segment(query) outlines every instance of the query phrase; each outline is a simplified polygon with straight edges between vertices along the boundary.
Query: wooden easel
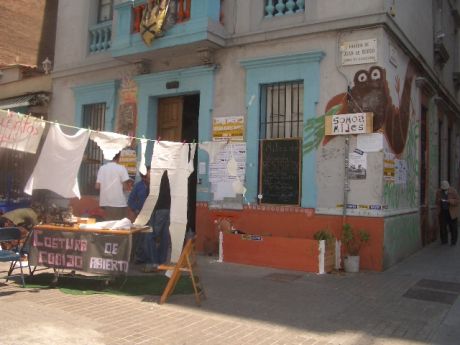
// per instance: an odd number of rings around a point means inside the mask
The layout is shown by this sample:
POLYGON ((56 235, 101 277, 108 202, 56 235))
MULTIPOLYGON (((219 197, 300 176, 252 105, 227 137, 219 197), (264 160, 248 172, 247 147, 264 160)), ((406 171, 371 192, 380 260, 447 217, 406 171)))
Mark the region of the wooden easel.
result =
POLYGON ((181 272, 189 272, 194 290, 196 303, 199 307, 201 303, 201 298, 205 299, 206 298, 204 290, 201 284, 201 281, 197 274, 196 269, 197 264, 196 261, 196 257, 194 247, 194 239, 189 239, 184 247, 176 265, 161 265, 157 268, 163 271, 172 271, 172 274, 161 296, 159 304, 164 304, 174 290, 175 287, 181 276, 181 272))

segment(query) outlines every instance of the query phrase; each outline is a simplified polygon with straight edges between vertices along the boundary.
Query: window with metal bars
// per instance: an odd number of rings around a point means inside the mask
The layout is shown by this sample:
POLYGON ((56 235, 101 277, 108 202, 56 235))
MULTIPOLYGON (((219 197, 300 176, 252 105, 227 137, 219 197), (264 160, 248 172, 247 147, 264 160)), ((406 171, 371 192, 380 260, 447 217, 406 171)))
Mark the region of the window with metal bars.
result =
MULTIPOLYGON (((79 173, 79 182, 81 193, 84 195, 98 195, 99 192, 95 188, 96 179, 99 168, 103 163, 103 154, 101 150, 94 141, 90 140, 89 141, 85 151, 79 173)), ((94 130, 104 130, 106 103, 96 103, 94 104, 88 104, 83 106, 82 127, 86 128, 90 128, 94 130)))
POLYGON ((303 131, 303 102, 304 86, 302 80, 292 82, 280 82, 262 86, 261 91, 260 136, 261 142, 259 156, 259 188, 260 202, 267 204, 300 205, 301 177, 301 154, 303 131))
POLYGON ((304 88, 302 80, 294 82, 280 82, 263 86, 261 95, 262 99, 261 103, 260 134, 261 139, 290 138, 301 138, 303 133, 303 94, 304 88))

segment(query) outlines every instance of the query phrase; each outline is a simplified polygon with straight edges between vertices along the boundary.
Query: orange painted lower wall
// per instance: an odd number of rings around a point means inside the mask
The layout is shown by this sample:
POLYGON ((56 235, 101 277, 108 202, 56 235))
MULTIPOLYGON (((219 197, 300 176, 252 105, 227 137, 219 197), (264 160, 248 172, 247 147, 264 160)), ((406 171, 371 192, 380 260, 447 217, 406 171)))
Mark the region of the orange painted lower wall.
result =
POLYGON ((307 239, 279 237, 272 237, 260 236, 255 240, 250 238, 249 236, 225 233, 223 237, 223 259, 226 262, 263 266, 309 272, 318 272, 319 268, 319 246, 318 241, 307 239))
MULTIPOLYGON (((197 203, 196 216, 197 251, 209 254, 218 254, 218 235, 220 222, 224 219, 232 224, 233 228, 247 234, 262 235, 267 238, 271 236, 273 240, 265 242, 267 248, 259 248, 253 259, 245 259, 247 264, 256 264, 260 261, 259 256, 277 246, 284 247, 288 243, 293 246, 293 252, 296 248, 295 239, 312 239, 315 232, 321 229, 327 229, 340 239, 343 217, 334 215, 316 215, 313 209, 305 209, 298 207, 264 206, 255 206, 245 207, 242 211, 222 210, 210 210, 206 203, 197 203)), ((347 216, 346 221, 357 229, 366 229, 370 234, 371 238, 368 244, 361 250, 361 269, 379 271, 383 270, 383 255, 384 219, 380 217, 355 217, 347 216)), ((246 251, 254 249, 251 244, 233 241, 230 248, 234 253, 224 250, 225 257, 242 263, 246 251)), ((285 257, 283 260, 287 263, 297 260, 297 254, 290 257, 289 250, 282 249, 285 257)))

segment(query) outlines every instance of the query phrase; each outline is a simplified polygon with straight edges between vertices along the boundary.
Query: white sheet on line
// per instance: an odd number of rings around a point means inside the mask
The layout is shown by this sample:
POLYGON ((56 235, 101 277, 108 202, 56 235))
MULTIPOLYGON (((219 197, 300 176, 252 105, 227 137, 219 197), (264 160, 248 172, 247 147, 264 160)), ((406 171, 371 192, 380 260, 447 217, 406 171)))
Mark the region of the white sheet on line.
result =
POLYGON ((24 190, 25 193, 31 195, 34 189, 48 189, 66 198, 81 197, 78 184, 77 177, 82 158, 90 135, 89 129, 80 129, 75 135, 68 135, 62 132, 58 123, 51 125, 40 155, 38 160, 24 190))

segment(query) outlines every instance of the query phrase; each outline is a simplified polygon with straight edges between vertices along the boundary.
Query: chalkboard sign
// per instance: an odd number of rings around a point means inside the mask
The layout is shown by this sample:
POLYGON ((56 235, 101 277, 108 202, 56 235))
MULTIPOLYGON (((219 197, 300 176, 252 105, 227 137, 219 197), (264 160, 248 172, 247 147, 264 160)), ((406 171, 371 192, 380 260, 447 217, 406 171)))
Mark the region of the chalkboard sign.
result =
POLYGON ((259 190, 262 196, 261 203, 263 204, 300 205, 300 186, 301 156, 301 143, 300 139, 273 139, 269 140, 261 140, 261 146, 259 190))

